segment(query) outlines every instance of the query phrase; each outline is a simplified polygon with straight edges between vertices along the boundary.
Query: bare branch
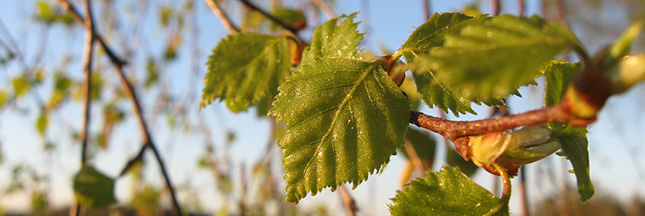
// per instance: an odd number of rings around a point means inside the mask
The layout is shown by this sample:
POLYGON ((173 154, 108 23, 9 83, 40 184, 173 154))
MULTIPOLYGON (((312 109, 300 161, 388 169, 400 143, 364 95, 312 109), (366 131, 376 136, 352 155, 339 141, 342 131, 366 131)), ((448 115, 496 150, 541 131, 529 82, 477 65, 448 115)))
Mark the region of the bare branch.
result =
POLYGON ((345 207, 349 216, 355 216, 358 209, 354 200, 346 189, 344 185, 340 185, 338 188, 345 207))
POLYGON ((143 158, 147 145, 143 145, 137 155, 126 163, 126 164, 120 173, 119 177, 121 177, 123 176, 131 169, 137 164, 143 160, 143 158))
POLYGON ((312 1, 325 15, 328 19, 332 19, 333 18, 337 16, 334 13, 324 0, 312 0, 312 1))
POLYGON ((423 9, 424 13, 424 16, 425 20, 429 20, 432 14, 431 13, 431 7, 430 0, 422 0, 423 9))
POLYGON ((500 0, 490 0, 491 13, 494 17, 495 16, 499 15, 500 11, 500 0))
POLYGON ((520 197, 522 206, 521 210, 522 214, 522 216, 529 216, 530 209, 529 208, 529 204, 528 197, 526 189, 526 166, 524 166, 520 168, 519 181, 520 179, 519 191, 521 195, 520 197))
MULTIPOLYGON (((140 103, 132 85, 128 80, 123 70, 124 62, 117 56, 97 32, 93 29, 89 29, 103 48, 117 71, 120 81, 125 89, 125 91, 131 102, 134 108, 135 113, 138 118, 139 125, 142 132, 143 145, 147 145, 153 152, 162 172, 167 188, 169 189, 173 204, 173 209, 176 215, 181 215, 181 208, 178 202, 175 190, 172 184, 166 167, 153 140, 146 123, 143 114, 140 103)), ((85 23, 86 21, 79 13, 77 9, 66 0, 58 0, 62 7, 68 10, 78 22, 85 23)))
POLYGON ((526 10, 525 1, 526 0, 517 0, 517 5, 518 3, 517 10, 518 10, 517 15, 519 17, 523 17, 526 10))
POLYGON ((425 173, 425 168, 414 147, 411 142, 407 137, 405 140, 405 149, 416 170, 422 178, 426 176, 425 173))
POLYGON ((230 17, 223 11, 218 3, 214 0, 204 0, 208 6, 212 9, 213 13, 217 16, 229 33, 230 34, 234 34, 240 32, 239 28, 234 25, 231 21, 230 17))

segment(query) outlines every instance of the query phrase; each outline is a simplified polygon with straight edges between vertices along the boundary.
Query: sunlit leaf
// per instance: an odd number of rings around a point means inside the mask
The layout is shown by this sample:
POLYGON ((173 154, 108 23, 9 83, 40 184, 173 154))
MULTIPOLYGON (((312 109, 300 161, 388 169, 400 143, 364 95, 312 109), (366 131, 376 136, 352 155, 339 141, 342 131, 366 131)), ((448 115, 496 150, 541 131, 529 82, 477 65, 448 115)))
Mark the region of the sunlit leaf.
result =
POLYGON ((389 205, 391 215, 417 215, 421 216, 438 215, 444 216, 455 215, 509 215, 508 208, 508 203, 501 200, 491 193, 474 182, 462 173, 458 168, 452 167, 443 167, 439 173, 428 172, 426 177, 422 179, 418 179, 405 186, 403 190, 397 191, 397 195, 392 199, 393 203, 389 205))
POLYGON ((317 27, 313 34, 311 45, 304 50, 301 64, 304 64, 317 58, 330 57, 357 59, 361 59, 361 51, 357 50, 359 42, 363 39, 363 34, 358 32, 358 23, 353 22, 353 20, 356 16, 356 12, 347 16, 343 15, 337 18, 332 19, 317 27), (336 24, 344 19, 340 25, 336 24))
POLYGON ((296 203, 310 193, 315 194, 328 186, 334 188, 348 181, 356 186, 367 179, 368 175, 382 167, 402 144, 407 130, 410 107, 405 97, 382 68, 385 62, 366 62, 348 59, 328 58, 316 60, 301 66, 287 82, 280 86, 280 90, 270 114, 276 116, 277 122, 285 123, 287 127, 287 134, 278 144, 284 151, 283 165, 287 169, 285 174, 287 197, 287 201, 296 203))
POLYGON ((480 23, 488 19, 485 15, 478 16, 473 18, 460 13, 435 13, 431 18, 413 32, 399 50, 405 58, 407 62, 413 62, 416 56, 429 52, 434 48, 442 46, 444 43, 444 39, 447 34, 452 34, 457 33, 466 26, 471 24, 480 23))
POLYGON ((270 36, 252 33, 240 33, 231 35, 220 41, 210 57, 208 64, 208 71, 205 77, 205 85, 202 96, 201 107, 204 107, 216 99, 225 100, 228 108, 235 112, 246 110, 249 106, 258 102, 267 97, 271 98, 276 94, 278 85, 283 82, 290 73, 291 67, 287 38, 270 36))
MULTIPOLYGON (((534 83, 534 79, 541 75, 539 69, 549 62, 554 56, 566 50, 575 48, 579 46, 577 40, 570 31, 560 25, 553 23, 548 23, 536 16, 529 18, 519 18, 506 15, 492 18, 486 22, 471 24, 461 30, 459 34, 451 34, 447 36, 443 47, 438 48, 427 55, 416 58, 415 62, 415 76, 423 77, 436 83, 432 88, 425 89, 420 87, 421 94, 433 94, 438 91, 447 92, 428 99, 427 103, 452 110, 455 114, 467 112, 473 113, 470 107, 470 102, 481 103, 496 106, 503 105, 502 99, 511 94, 517 94, 517 89, 522 86, 534 83), (447 102, 445 97, 453 97, 447 102)), ((426 81, 428 86, 433 83, 426 81)))
POLYGON ((43 136, 45 135, 48 123, 48 113, 45 111, 43 111, 39 116, 36 121, 36 123, 35 125, 39 135, 43 136))
MULTIPOLYGON (((273 15, 287 25, 299 30, 304 28, 305 27, 306 27, 307 20, 302 11, 285 8, 279 8, 273 12, 273 15)), ((276 25, 271 25, 271 28, 274 30, 282 28, 276 25)))
POLYGON ((13 77, 12 83, 14 91, 15 96, 16 98, 20 98, 26 94, 29 91, 30 87, 30 82, 23 76, 18 76, 14 78, 13 77))
POLYGON ((80 203, 86 208, 93 209, 101 209, 117 202, 114 194, 114 181, 113 179, 98 171, 91 166, 85 166, 74 176, 73 183, 73 188, 76 199, 80 203))

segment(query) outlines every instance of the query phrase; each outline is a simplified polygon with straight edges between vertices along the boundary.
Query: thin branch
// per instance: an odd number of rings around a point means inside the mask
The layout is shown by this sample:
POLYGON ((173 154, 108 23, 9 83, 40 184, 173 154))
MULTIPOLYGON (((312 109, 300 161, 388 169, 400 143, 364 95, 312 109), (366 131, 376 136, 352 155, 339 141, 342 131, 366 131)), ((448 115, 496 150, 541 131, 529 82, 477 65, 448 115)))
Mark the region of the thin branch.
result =
POLYGON ((213 13, 217 16, 229 33, 230 34, 234 34, 240 32, 239 28, 234 25, 231 21, 230 17, 223 11, 218 3, 214 0, 204 0, 208 6, 212 9, 213 13))
POLYGON ((132 159, 128 161, 120 173, 119 177, 121 177, 123 176, 131 169, 137 164, 143 160, 143 158, 147 145, 143 145, 137 155, 132 159))
MULTIPOLYGON (((85 0, 85 11, 87 15, 87 19, 84 20, 83 24, 85 27, 85 32, 84 59, 84 63, 83 67, 85 75, 85 81, 84 85, 85 95, 84 111, 83 124, 83 128, 80 136, 82 144, 81 151, 81 169, 87 165, 87 158, 88 136, 90 123, 91 109, 91 95, 92 85, 91 81, 92 73, 92 66, 93 42, 95 37, 94 32, 94 24, 90 0, 85 0)), ((69 213, 79 216, 81 211, 81 204, 77 201, 74 208, 75 210, 69 213)))
POLYGON ((405 140, 405 149, 416 170, 422 178, 426 176, 425 173, 425 168, 414 147, 411 142, 407 137, 405 140))
POLYGON ((526 189, 526 166, 522 166, 520 169, 519 179, 520 181, 520 187, 519 191, 521 195, 520 197, 521 201, 521 211, 523 216, 529 216, 530 214, 529 204, 528 197, 526 189))
POLYGON ((494 17, 495 16, 499 15, 500 11, 500 0, 490 0, 491 13, 494 17))
POLYGON ((595 118, 587 119, 575 119, 561 103, 559 105, 548 107, 519 114, 499 117, 474 121, 452 121, 426 115, 417 111, 411 111, 410 123, 427 129, 437 133, 453 141, 453 142, 458 138, 467 136, 484 134, 489 132, 502 131, 515 128, 522 126, 526 126, 535 125, 552 122, 567 123, 577 126, 581 126, 589 124, 596 120, 595 118))
POLYGON ((518 3, 517 10, 518 10, 517 15, 519 17, 523 17, 526 10, 525 1, 526 0, 517 0, 517 5, 518 3))
POLYGON ((336 16, 333 11, 324 0, 312 0, 312 1, 325 15, 328 19, 332 19, 332 18, 336 17, 336 16))
MULTIPOLYGON (((140 103, 132 85, 128 80, 123 70, 125 62, 120 60, 120 59, 105 42, 100 35, 94 29, 93 32, 98 43, 99 42, 108 56, 118 74, 121 83, 125 89, 125 91, 131 102, 134 108, 135 113, 138 118, 140 128, 143 134, 142 138, 143 140, 143 144, 148 146, 152 150, 159 165, 165 180, 166 185, 169 189, 173 204, 173 209, 176 215, 181 215, 181 208, 178 202, 175 190, 172 184, 167 170, 163 160, 153 140, 143 116, 143 114, 140 103)), ((83 17, 78 12, 67 0, 58 0, 62 7, 68 10, 77 21, 84 23, 85 21, 83 17)))
POLYGON ((424 16, 425 20, 429 20, 432 14, 431 13, 431 7, 430 0, 422 0, 423 9, 424 13, 424 16))
POLYGON ((338 188, 345 207, 349 216, 355 216, 358 209, 354 200, 346 189, 344 185, 340 185, 339 188, 338 188))
POLYGON ((291 33, 296 37, 297 37, 299 41, 303 41, 298 35, 298 30, 296 29, 292 26, 286 24, 276 17, 263 10, 257 6, 247 0, 240 0, 243 4, 251 9, 256 11, 260 13, 268 19, 270 20, 274 23, 289 31, 291 33))

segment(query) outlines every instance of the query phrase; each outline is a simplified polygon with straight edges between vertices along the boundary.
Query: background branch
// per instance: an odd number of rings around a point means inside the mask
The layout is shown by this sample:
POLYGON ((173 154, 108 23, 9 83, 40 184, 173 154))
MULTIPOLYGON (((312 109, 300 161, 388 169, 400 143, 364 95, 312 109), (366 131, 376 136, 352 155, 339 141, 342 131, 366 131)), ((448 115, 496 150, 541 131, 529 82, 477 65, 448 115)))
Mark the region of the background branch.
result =
POLYGON ((256 11, 260 13, 268 19, 272 21, 274 23, 289 31, 291 33, 296 37, 297 37, 300 42, 304 41, 298 35, 298 30, 296 29, 292 26, 286 24, 276 17, 263 10, 257 6, 247 0, 240 0, 243 4, 251 9, 256 11))
POLYGON ((405 149, 416 170, 419 174, 422 179, 426 176, 425 173, 425 167, 424 167, 422 162, 413 146, 411 142, 407 137, 405 140, 405 149))
POLYGON ((345 207, 349 216, 355 216, 358 209, 354 200, 346 189, 344 185, 340 185, 339 188, 338 188, 345 207))
MULTIPOLYGON (((95 29, 89 29, 102 46, 116 70, 121 83, 125 89, 125 91, 133 106, 135 113, 138 118, 138 122, 143 135, 142 137, 143 141, 143 145, 147 145, 153 152, 162 172, 166 185, 169 190, 172 200, 174 213, 177 215, 181 215, 181 208, 178 202, 175 190, 171 182, 167 169, 161 156, 154 142, 144 118, 142 109, 133 86, 128 80, 123 70, 124 62, 120 60, 120 59, 104 41, 100 35, 96 33, 95 29)), ((80 22, 85 23, 85 21, 75 8, 66 0, 59 0, 59 3, 72 14, 75 19, 80 22)))
POLYGON ((332 18, 336 17, 336 16, 329 6, 323 1, 325 0, 312 0, 313 3, 320 8, 320 9, 325 15, 328 19, 332 19, 332 18))
POLYGON ((230 34, 234 34, 240 32, 239 28, 232 23, 230 17, 223 11, 218 3, 214 0, 204 0, 208 6, 212 9, 213 13, 217 16, 229 33, 230 34))
POLYGON ((494 17, 495 16, 499 15, 500 11, 500 0, 490 0, 491 13, 494 17))

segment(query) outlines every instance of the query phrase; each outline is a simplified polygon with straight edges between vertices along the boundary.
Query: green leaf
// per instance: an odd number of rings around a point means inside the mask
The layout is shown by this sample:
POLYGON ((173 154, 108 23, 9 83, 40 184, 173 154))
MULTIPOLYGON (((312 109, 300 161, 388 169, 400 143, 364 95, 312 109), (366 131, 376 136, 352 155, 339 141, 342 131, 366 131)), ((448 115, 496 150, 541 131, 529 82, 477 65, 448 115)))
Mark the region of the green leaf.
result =
MULTIPOLYGON (((578 187, 578 191, 581 196, 581 201, 585 202, 592 197, 595 192, 594 187, 591 181, 589 171, 589 164, 588 141, 586 137, 587 132, 585 128, 576 128, 566 125, 558 123, 551 123, 549 126, 552 132, 552 137, 560 140, 561 146, 563 151, 574 168, 578 187)), ((580 62, 572 64, 565 61, 555 60, 544 69, 545 79, 545 106, 551 106, 559 103, 573 79, 582 66, 580 62)))
POLYGON ((208 64, 208 71, 205 77, 205 85, 202 96, 201 107, 205 107, 215 99, 226 100, 227 107, 233 112, 244 111, 251 105, 267 97, 271 98, 276 94, 278 85, 283 82, 290 73, 291 67, 287 38, 270 36, 253 33, 241 33, 231 35, 220 41, 210 57, 208 64))
POLYGON ((468 176, 472 176, 479 170, 479 166, 475 165, 472 160, 467 161, 452 147, 447 146, 446 151, 446 162, 449 166, 458 167, 464 174, 468 176))
POLYGON ((114 195, 114 180, 108 177, 91 166, 85 166, 74 176, 73 183, 73 188, 76 198, 84 207, 92 209, 102 209, 116 202, 116 199, 114 195))
POLYGON ((56 11, 55 10, 55 6, 46 1, 40 0, 36 2, 36 14, 35 16, 36 20, 47 23, 52 23, 56 21, 57 15, 56 11))
POLYGON ((545 81, 545 95, 544 100, 545 106, 550 106, 558 104, 566 91, 568 86, 573 80, 578 71, 580 71, 582 65, 580 62, 576 63, 569 63, 563 60, 553 60, 549 65, 545 67, 544 71, 545 81))
POLYGON ((29 91, 30 87, 30 82, 23 76, 17 76, 19 77, 15 77, 12 81, 12 85, 14 89, 14 93, 16 98, 19 98, 23 96, 29 91))
POLYGON ((304 49, 301 65, 303 65, 317 58, 330 57, 334 57, 356 59, 361 59, 361 51, 357 50, 359 42, 363 39, 363 34, 358 32, 358 23, 353 22, 353 20, 356 16, 356 12, 347 16, 345 15, 330 20, 317 27, 313 34, 312 40, 310 46, 304 49), (339 25, 336 24, 343 18, 345 20, 339 25))
POLYGON ((0 108, 2 107, 8 102, 9 98, 9 94, 5 91, 0 91, 0 108))
POLYGON ((475 183, 461 172, 458 168, 452 167, 443 167, 439 173, 428 172, 426 177, 422 179, 418 179, 405 186, 403 190, 397 191, 397 195, 392 199, 393 204, 389 205, 391 215, 421 215, 425 216, 432 215, 440 215, 444 216, 453 215, 509 215, 508 208, 508 203, 501 200, 485 189, 475 183))
POLYGON ((426 80, 425 88, 418 83, 422 98, 430 105, 436 105, 443 109, 448 108, 455 114, 469 112, 474 113, 470 107, 470 102, 483 103, 494 106, 503 105, 502 99, 511 94, 517 94, 517 89, 521 86, 534 83, 534 79, 541 75, 539 69, 547 63, 556 55, 566 50, 578 47, 577 39, 566 28, 554 23, 548 23, 535 16, 531 18, 519 18, 506 15, 492 18, 484 23, 475 23, 464 28, 460 33, 446 36, 444 47, 435 49, 427 55, 417 57, 414 63, 416 68, 415 78, 418 76, 426 80), (433 96, 424 99, 423 94, 433 96), (437 95, 436 91, 443 92, 437 95))
POLYGON ((48 113, 44 111, 39 115, 39 116, 36 121, 36 128, 40 136, 44 136, 45 135, 48 123, 48 113))
POLYGON ((578 191, 581 197, 580 198, 582 202, 585 202, 591 198, 594 194, 595 190, 590 178, 588 145, 588 141, 585 135, 587 130, 581 130, 578 128, 568 128, 562 130, 560 133, 556 132, 553 136, 561 141, 562 150, 566 154, 567 158, 571 163, 573 167, 577 181, 578 191))
POLYGON ((290 79, 282 85, 270 114, 276 116, 276 121, 286 123, 287 135, 277 143, 284 151, 283 163, 286 170, 284 178, 286 181, 287 201, 296 203, 310 192, 314 195, 328 186, 333 189, 346 182, 352 182, 356 186, 367 179, 368 175, 383 166, 402 144, 407 130, 410 107, 408 101, 382 68, 386 62, 367 62, 348 59, 327 58, 313 61, 305 65, 301 65, 290 79))
POLYGON ((460 13, 435 13, 430 19, 416 29, 410 36, 397 52, 402 53, 408 63, 413 62, 417 55, 430 52, 434 48, 444 45, 444 36, 447 34, 451 34, 458 33, 464 27, 471 24, 480 23, 488 19, 485 15, 478 16, 473 18, 460 13))
MULTIPOLYGON (((409 126, 408 130, 407 137, 414 148, 415 151, 419 158, 420 159, 428 162, 429 167, 431 167, 435 156, 436 142, 431 136, 428 132, 419 130, 409 126)), ((405 150, 405 149, 400 150, 407 159, 409 156, 405 150)))
MULTIPOLYGON (((306 18, 302 11, 285 8, 278 8, 280 9, 276 9, 273 13, 274 16, 283 22, 283 23, 296 29, 301 29, 305 27, 306 25, 306 18)), ((279 26, 272 23, 271 28, 272 30, 276 30, 281 28, 279 26)))

